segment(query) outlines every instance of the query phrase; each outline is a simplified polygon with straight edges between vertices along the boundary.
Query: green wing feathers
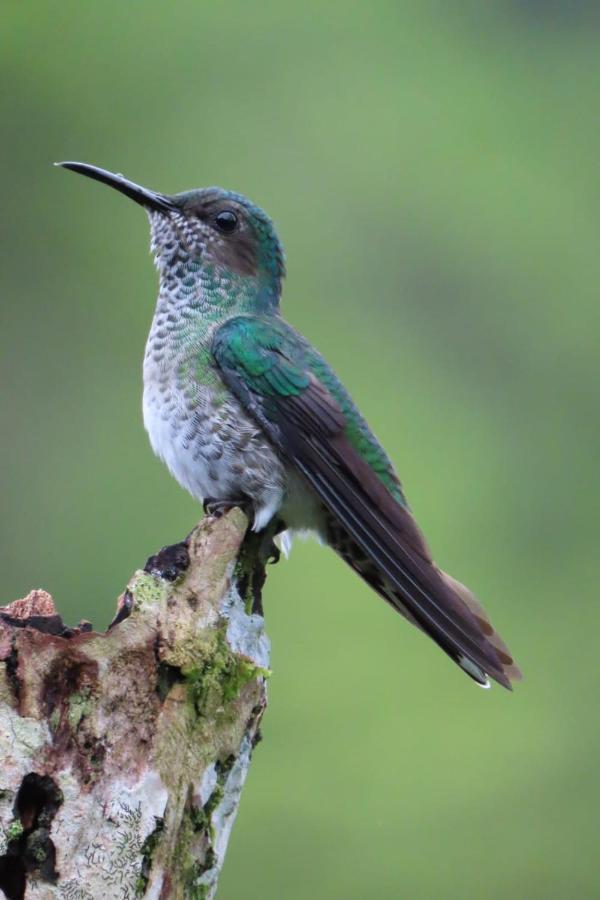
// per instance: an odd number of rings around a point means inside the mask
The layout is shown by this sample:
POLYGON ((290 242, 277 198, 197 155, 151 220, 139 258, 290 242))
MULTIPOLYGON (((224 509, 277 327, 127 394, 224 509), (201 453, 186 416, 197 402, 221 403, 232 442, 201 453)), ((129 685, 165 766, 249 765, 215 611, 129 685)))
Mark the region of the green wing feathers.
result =
POLYGON ((239 316, 224 323, 214 336, 213 355, 221 377, 287 460, 303 475, 321 500, 338 532, 344 534, 354 556, 345 559, 392 605, 422 629, 477 682, 487 684, 487 674, 506 687, 519 673, 508 651, 471 593, 436 567, 402 493, 401 488, 390 461, 332 370, 310 345, 281 318, 270 316, 239 316))
POLYGON ((281 319, 274 317, 240 316, 226 322, 216 335, 213 352, 223 365, 236 368, 248 389, 266 398, 298 396, 308 388, 312 380, 316 379, 328 392, 338 405, 344 417, 344 432, 350 444, 369 465, 398 502, 407 505, 400 482, 387 455, 360 414, 347 391, 326 362, 305 339, 281 319))

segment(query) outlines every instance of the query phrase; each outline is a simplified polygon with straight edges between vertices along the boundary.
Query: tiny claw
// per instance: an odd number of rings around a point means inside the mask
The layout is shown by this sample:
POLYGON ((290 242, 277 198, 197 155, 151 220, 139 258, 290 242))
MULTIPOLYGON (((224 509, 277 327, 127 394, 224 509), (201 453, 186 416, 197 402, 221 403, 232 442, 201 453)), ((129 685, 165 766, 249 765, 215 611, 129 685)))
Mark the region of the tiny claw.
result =
POLYGON ((269 555, 266 560, 267 564, 273 565, 279 563, 281 556, 281 551, 273 541, 272 543, 269 555))
POLYGON ((272 564, 270 565, 276 564, 280 561, 281 553, 274 541, 272 531, 269 529, 262 533, 262 538, 259 547, 259 557, 263 564, 263 565, 272 564))

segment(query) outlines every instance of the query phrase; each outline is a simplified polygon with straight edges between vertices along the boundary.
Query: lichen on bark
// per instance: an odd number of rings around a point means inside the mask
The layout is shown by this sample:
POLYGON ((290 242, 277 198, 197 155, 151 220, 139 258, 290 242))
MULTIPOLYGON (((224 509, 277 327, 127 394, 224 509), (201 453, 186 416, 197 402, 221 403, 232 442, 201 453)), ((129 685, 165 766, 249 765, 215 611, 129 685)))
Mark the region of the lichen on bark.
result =
POLYGON ((205 518, 186 541, 149 558, 145 569, 135 573, 119 601, 117 615, 106 633, 95 633, 87 622, 75 628, 64 627, 49 595, 39 591, 0 610, 0 886, 9 900, 38 896, 92 900, 96 897, 213 898, 266 700, 269 652, 260 599, 265 567, 257 541, 243 542, 248 522, 238 509, 219 519, 205 518))

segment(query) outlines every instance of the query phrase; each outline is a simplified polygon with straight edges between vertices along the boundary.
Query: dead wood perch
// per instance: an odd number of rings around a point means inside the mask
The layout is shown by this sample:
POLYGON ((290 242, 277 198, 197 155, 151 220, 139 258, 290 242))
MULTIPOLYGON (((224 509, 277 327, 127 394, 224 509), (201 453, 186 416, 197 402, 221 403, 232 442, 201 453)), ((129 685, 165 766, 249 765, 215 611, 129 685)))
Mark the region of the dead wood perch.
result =
POLYGON ((254 535, 244 538, 248 521, 238 509, 219 519, 204 519, 185 542, 163 550, 134 575, 119 602, 116 618, 106 633, 95 633, 87 622, 72 629, 64 626, 49 595, 40 590, 0 610, 0 891, 10 900, 33 897, 83 900, 143 898, 213 898, 266 700, 265 680, 269 663, 269 642, 265 634, 260 597, 265 575, 254 535))

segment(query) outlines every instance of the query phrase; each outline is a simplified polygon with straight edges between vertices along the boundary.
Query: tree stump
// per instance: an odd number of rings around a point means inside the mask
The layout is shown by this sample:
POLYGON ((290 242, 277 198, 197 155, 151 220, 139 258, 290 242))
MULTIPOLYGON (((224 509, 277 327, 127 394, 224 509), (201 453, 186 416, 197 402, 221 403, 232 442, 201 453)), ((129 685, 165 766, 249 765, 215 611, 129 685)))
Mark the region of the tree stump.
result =
POLYGON ((265 573, 259 543, 252 534, 244 541, 248 521, 239 509, 218 519, 205 518, 184 543, 163 549, 134 574, 120 600, 114 621, 105 633, 94 632, 88 622, 71 629, 64 625, 49 594, 38 590, 0 610, 0 889, 9 900, 33 897, 90 900, 101 898, 213 898, 265 705, 270 650, 262 613, 261 594, 265 573))

